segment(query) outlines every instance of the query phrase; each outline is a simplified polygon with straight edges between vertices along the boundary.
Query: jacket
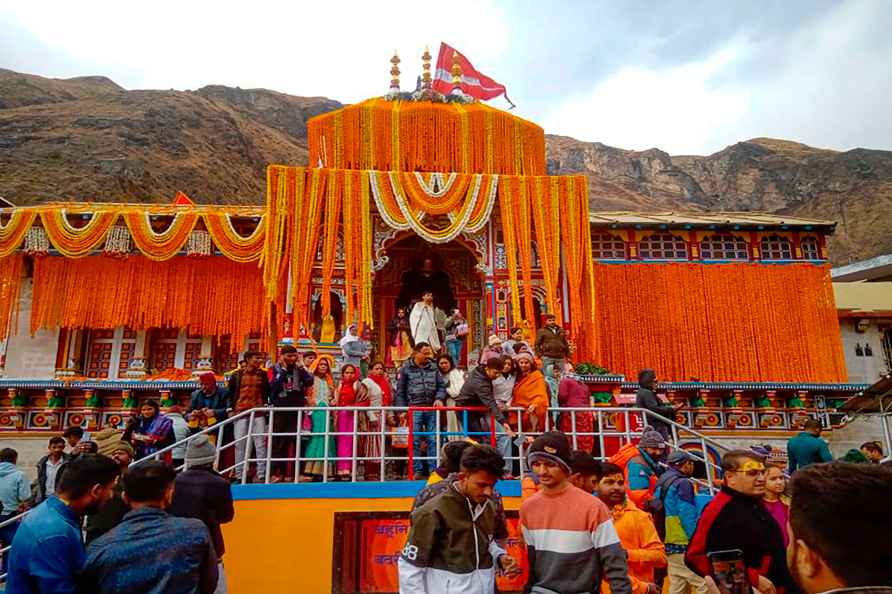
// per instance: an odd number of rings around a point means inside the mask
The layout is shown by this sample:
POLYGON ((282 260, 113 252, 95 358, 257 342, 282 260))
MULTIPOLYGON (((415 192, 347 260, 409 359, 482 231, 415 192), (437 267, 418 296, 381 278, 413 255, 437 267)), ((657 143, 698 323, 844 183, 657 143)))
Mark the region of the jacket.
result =
POLYGON ((197 389, 191 393, 191 400, 188 412, 207 408, 213 410, 215 419, 219 422, 227 417, 227 410, 233 407, 233 403, 231 399, 231 394, 227 388, 218 385, 212 394, 207 394, 201 389, 197 389))
MULTIPOLYGON (((621 544, 628 556, 629 577, 631 582, 633 594, 646 594, 648 583, 655 583, 654 569, 664 567, 668 564, 663 544, 660 540, 650 514, 639 509, 628 497, 623 504, 614 507, 611 511, 613 522, 621 544)), ((606 593, 608 589, 603 587, 602 591, 606 593)))
POLYGON ((23 471, 19 470, 16 465, 10 462, 2 462, 0 465, 0 507, 1 505, 0 514, 7 516, 19 514, 19 506, 27 501, 31 498, 31 491, 30 484, 23 471))
MULTIPOLYGON (((182 414, 178 413, 167 413, 168 418, 171 420, 174 443, 184 440, 192 433, 188 423, 182 414)), ((171 451, 172 458, 179 461, 185 459, 185 453, 188 445, 184 443, 174 447, 171 451)))
POLYGON ((88 546, 95 540, 119 524, 130 510, 129 506, 123 499, 123 481, 119 480, 115 487, 113 497, 101 507, 97 513, 86 516, 85 531, 85 541, 88 546))
MULTIPOLYGON (((424 505, 425 503, 450 488, 453 483, 458 479, 458 473, 451 473, 445 477, 432 483, 430 482, 416 494, 412 506, 412 512, 424 505)), ((504 507, 502 497, 497 491, 493 491, 493 495, 491 500, 496 512, 496 517, 494 533, 494 538, 497 540, 507 539, 509 535, 504 507)), ((436 476, 436 472, 430 476, 436 476)))
POLYGON ((475 594, 493 594, 495 585, 495 564, 505 552, 495 541, 496 513, 492 500, 477 506, 458 491, 454 483, 449 483, 449 487, 417 509, 412 516, 412 526, 398 562, 400 594, 438 594, 452 592, 475 594))
POLYGON ((808 432, 801 432, 789 440, 787 445, 789 472, 792 473, 799 469, 815 463, 829 462, 833 459, 827 443, 819 437, 808 432))
POLYGON ((536 334, 535 347, 537 355, 561 359, 566 358, 569 354, 569 346, 564 329, 557 325, 551 326, 546 325, 539 329, 536 334))
MULTIPOLYGON (((49 455, 45 455, 37 462, 37 480, 36 484, 37 490, 35 504, 42 502, 53 493, 46 493, 46 487, 47 475, 46 466, 49 459, 49 455)), ((72 458, 69 454, 63 453, 61 458, 63 462, 61 466, 57 469, 56 478, 57 483, 65 464, 72 458)))
MULTIPOLYGON (((235 408, 238 402, 241 384, 241 380, 244 370, 238 370, 230 376, 227 387, 229 392, 233 408, 235 408)), ((263 406, 268 405, 270 401, 270 385, 267 373, 260 369, 261 384, 260 388, 262 403, 263 406)))
POLYGON ((665 541, 667 553, 684 553, 696 529, 699 515, 695 500, 695 495, 692 481, 686 476, 674 468, 670 468, 658 479, 654 494, 654 499, 662 499, 665 518, 665 541))
POLYGON ((415 363, 414 358, 409 358, 400 370, 395 395, 395 406, 432 406, 435 400, 446 401, 446 384, 441 373, 433 361, 428 361, 422 368, 415 363))
POLYGON ((15 535, 9 557, 6 591, 12 594, 38 594, 48 592, 56 594, 68 594, 76 591, 75 575, 83 568, 85 556, 81 535, 79 518, 56 495, 51 495, 24 518, 15 535))
POLYGON ((660 417, 673 421, 675 420, 675 410, 671 405, 663 404, 658 398, 653 390, 641 386, 637 392, 635 406, 650 411, 655 415, 646 415, 644 422, 645 425, 650 425, 656 430, 668 441, 671 435, 670 424, 660 419, 660 417))
POLYGON ((646 452, 638 447, 638 455, 630 459, 626 466, 626 485, 629 496, 638 507, 644 508, 648 500, 652 498, 658 477, 658 467, 646 452))
POLYGON ((631 586, 628 576, 627 554, 622 547, 607 507, 596 497, 569 484, 566 489, 558 493, 540 491, 521 504, 520 513, 521 530, 527 546, 530 572, 526 592, 536 594, 577 594, 598 592, 602 580, 608 581, 613 594, 631 594, 631 586))
POLYGON ((158 508, 143 508, 129 512, 120 524, 91 544, 79 582, 84 591, 93 594, 112 594, 130 592, 145 594, 212 594, 215 590, 218 577, 217 560, 207 529, 198 519, 175 517, 158 508))
POLYGON ((293 407, 306 407, 306 393, 314 384, 314 379, 304 367, 295 365, 290 371, 279 362, 270 369, 270 384, 271 402, 272 406, 293 407))
POLYGON ((760 575, 767 577, 776 588, 797 591, 787 567, 782 535, 779 527, 762 503, 761 499, 744 495, 725 486, 705 508, 687 550, 685 560, 691 570, 703 577, 713 573, 707 552, 736 549, 742 550, 748 583, 755 588, 760 575))
MULTIPOLYGON (((507 420, 504 414, 498 407, 493 390, 493 381, 489 379, 482 366, 477 366, 472 370, 461 389, 459 394, 456 398, 456 405, 466 407, 486 407, 499 424, 505 424, 507 420)), ((469 425, 476 428, 482 428, 481 422, 487 417, 487 413, 477 412, 469 412, 469 425)), ((484 430, 489 431, 488 424, 484 430)))
POLYGON ((235 517, 230 482, 209 468, 198 467, 189 469, 179 474, 176 479, 173 501, 168 511, 172 515, 180 517, 195 518, 202 520, 208 529, 218 560, 223 558, 225 550, 224 541, 220 525, 231 521, 235 517))

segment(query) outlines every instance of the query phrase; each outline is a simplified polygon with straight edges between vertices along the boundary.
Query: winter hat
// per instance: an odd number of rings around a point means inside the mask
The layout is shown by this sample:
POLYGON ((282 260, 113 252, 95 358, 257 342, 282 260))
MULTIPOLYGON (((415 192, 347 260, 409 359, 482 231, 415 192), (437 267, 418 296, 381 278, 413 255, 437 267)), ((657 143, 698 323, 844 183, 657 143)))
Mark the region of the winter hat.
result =
POLYGON ((681 450, 676 450, 669 455, 667 459, 667 464, 674 467, 680 467, 685 463, 689 461, 693 461, 693 457, 685 451, 681 450))
POLYGON ((559 431, 553 431, 544 433, 535 439, 528 451, 527 460, 530 465, 537 460, 547 460, 559 464, 568 474, 571 473, 571 452, 567 438, 565 434, 559 431))
POLYGON ((535 360, 532 354, 526 351, 518 353, 512 358, 515 360, 526 359, 532 363, 535 363, 535 360))
POLYGON ((124 441, 120 441, 119 443, 115 444, 110 453, 113 454, 118 451, 123 451, 129 454, 131 458, 135 458, 135 451, 131 444, 124 441))
POLYGON ((206 435, 199 435, 189 442, 186 450, 185 461, 185 465, 187 469, 199 466, 206 466, 214 463, 216 456, 216 448, 208 439, 206 435))
POLYGON ((639 447, 644 448, 663 448, 667 445, 662 435, 652 427, 649 426, 644 429, 639 443, 639 447))
POLYGON ((488 346, 492 347, 493 346, 497 346, 502 344, 502 342, 499 336, 494 334, 495 335, 491 335, 488 339, 488 346))

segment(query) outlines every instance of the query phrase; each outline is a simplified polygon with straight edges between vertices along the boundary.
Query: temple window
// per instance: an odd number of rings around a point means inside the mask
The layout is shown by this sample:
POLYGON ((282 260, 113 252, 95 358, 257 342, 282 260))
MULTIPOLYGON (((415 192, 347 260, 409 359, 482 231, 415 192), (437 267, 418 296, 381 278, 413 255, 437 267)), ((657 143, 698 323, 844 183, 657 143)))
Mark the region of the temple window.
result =
POLYGON ((820 253, 817 238, 813 237, 804 237, 800 243, 803 259, 808 260, 820 260, 820 253))
POLYGON ((190 370, 195 369, 200 359, 202 337, 195 335, 189 335, 183 330, 172 328, 150 330, 148 366, 151 372, 159 372, 170 369, 181 369, 190 370))
POLYGON ((137 334, 135 330, 120 327, 113 330, 90 330, 88 354, 85 375, 90 378, 105 379, 116 379, 123 377, 136 350, 136 340, 137 334))
POLYGON ((657 233, 645 238, 639 242, 639 254, 642 259, 663 260, 681 260, 688 259, 687 243, 680 237, 667 233, 657 233))
POLYGON ((216 339, 213 345, 214 370, 223 373, 237 368, 239 359, 244 351, 259 351, 262 342, 260 334, 252 334, 246 340, 242 349, 231 350, 231 339, 229 335, 223 336, 216 339))
POLYGON ((625 242, 620 237, 607 233, 594 233, 591 235, 592 253, 592 259, 619 260, 624 260, 627 258, 625 242))
POLYGON ((791 243, 788 238, 776 235, 772 235, 763 238, 760 245, 761 249, 761 256, 763 260, 789 260, 793 258, 793 252, 791 243))
POLYGON ((701 258, 708 260, 748 260, 746 241, 737 236, 729 234, 706 236, 701 242, 701 258))

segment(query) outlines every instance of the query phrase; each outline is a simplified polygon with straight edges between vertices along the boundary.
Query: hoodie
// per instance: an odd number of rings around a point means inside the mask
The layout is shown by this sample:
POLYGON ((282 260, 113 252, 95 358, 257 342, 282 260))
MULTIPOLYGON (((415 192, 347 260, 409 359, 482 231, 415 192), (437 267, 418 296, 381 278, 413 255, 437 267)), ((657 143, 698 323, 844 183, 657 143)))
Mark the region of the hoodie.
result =
POLYGON ((0 465, 0 505, 2 505, 2 510, 0 514, 7 516, 14 515, 19 513, 19 505, 30 499, 31 495, 30 485, 23 472, 16 467, 16 465, 10 462, 2 462, 0 465))

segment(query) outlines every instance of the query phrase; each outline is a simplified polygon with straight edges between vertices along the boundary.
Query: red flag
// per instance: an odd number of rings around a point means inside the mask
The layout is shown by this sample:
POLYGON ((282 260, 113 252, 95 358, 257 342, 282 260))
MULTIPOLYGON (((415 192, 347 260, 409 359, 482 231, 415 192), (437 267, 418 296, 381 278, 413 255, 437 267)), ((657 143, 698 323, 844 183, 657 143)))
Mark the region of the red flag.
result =
POLYGON ((175 197, 174 205, 181 206, 194 206, 194 202, 184 193, 178 190, 175 197))
POLYGON ((505 86, 497 82, 476 70, 466 57, 447 44, 441 42, 434 78, 432 86, 434 91, 447 95, 454 89, 452 73, 453 57, 454 53, 462 69, 462 80, 460 87, 464 93, 479 100, 489 100, 504 94, 506 99, 514 107, 507 95, 505 86))

